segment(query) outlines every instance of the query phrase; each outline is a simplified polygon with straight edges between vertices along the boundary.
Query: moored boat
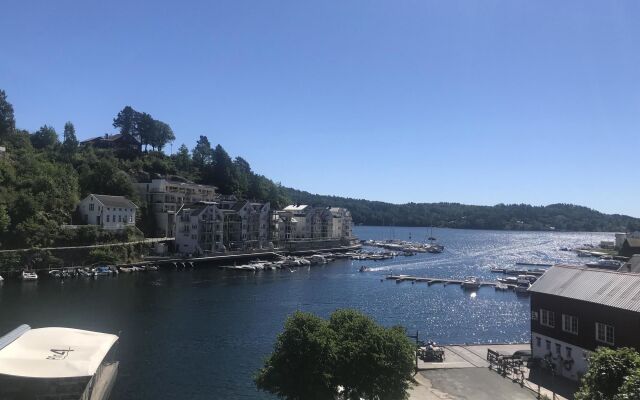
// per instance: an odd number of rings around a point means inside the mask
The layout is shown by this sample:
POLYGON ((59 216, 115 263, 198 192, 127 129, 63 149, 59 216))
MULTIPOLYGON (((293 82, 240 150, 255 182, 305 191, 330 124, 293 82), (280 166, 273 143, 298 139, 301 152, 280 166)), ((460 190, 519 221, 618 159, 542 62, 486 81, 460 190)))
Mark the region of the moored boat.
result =
POLYGON ((481 284, 478 278, 474 276, 467 276, 461 284, 462 289, 478 289, 481 285, 481 284))
POLYGON ((27 281, 34 281, 38 279, 38 277, 37 273, 31 271, 23 270, 22 273, 22 280, 27 281))

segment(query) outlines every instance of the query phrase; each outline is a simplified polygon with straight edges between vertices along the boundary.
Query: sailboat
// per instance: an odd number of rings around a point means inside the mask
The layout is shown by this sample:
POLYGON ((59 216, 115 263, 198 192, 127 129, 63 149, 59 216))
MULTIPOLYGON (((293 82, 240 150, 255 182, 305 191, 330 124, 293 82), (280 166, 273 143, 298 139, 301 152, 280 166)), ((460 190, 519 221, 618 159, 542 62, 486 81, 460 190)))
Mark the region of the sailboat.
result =
POLYGON ((430 229, 430 235, 427 240, 430 242, 433 242, 437 240, 433 235, 433 226, 431 226, 430 229))

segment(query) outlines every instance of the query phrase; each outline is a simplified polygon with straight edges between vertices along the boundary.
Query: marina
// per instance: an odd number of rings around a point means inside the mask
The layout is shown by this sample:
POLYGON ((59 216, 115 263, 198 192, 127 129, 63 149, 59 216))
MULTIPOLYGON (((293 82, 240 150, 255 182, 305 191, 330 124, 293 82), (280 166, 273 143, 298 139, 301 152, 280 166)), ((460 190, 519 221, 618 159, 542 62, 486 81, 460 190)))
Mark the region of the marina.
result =
MULTIPOLYGON (((251 377, 271 348, 287 316, 298 310, 326 317, 337 308, 359 309, 385 326, 402 325, 410 332, 420 331, 420 337, 443 346, 462 343, 524 343, 530 340, 530 296, 515 295, 514 289, 500 290, 495 278, 518 277, 490 272, 492 267, 528 270, 514 265, 523 260, 545 263, 575 263, 580 260, 573 252, 560 252, 559 247, 606 240, 607 234, 510 232, 434 229, 434 235, 446 247, 442 254, 420 253, 407 257, 401 255, 377 261, 342 257, 327 263, 272 270, 237 270, 218 268, 233 265, 234 259, 194 262, 193 268, 184 258, 167 261, 147 260, 146 265, 161 265, 157 271, 147 269, 95 277, 86 276, 69 279, 51 278, 46 271, 38 271, 39 280, 22 282, 15 277, 7 278, 0 288, 0 299, 3 317, 0 321, 0 332, 8 332, 24 322, 34 327, 63 326, 98 332, 118 332, 118 377, 110 399, 168 400, 185 397, 184 382, 197 379, 197 390, 188 393, 189 399, 202 400, 216 398, 274 399, 256 390, 251 377), (463 290, 459 284, 400 281, 384 279, 390 274, 460 281, 471 275, 496 285, 481 285, 478 289, 463 290), (192 368, 173 368, 187 364, 192 368), (365 266, 368 272, 358 272, 365 266)), ((353 232, 363 239, 387 240, 389 228, 355 227, 353 232)), ((396 236, 408 240, 410 231, 414 238, 428 236, 429 228, 396 228, 396 236)), ((276 261, 261 255, 249 260, 235 260, 238 266, 259 260, 276 261)), ((376 251, 363 245, 362 252, 376 251)), ((446 362, 455 360, 447 355, 446 362)))

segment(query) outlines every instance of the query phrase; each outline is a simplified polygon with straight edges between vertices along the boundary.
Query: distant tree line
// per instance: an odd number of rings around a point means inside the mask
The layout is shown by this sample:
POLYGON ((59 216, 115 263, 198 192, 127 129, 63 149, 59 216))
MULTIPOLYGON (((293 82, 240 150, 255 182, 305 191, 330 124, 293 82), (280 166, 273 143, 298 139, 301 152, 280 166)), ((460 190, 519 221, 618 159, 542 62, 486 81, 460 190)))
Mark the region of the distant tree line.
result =
POLYGON ((417 203, 397 204, 332 196, 318 195, 298 190, 287 188, 286 193, 292 202, 320 206, 330 206, 347 207, 351 212, 355 224, 379 226, 427 226, 470 229, 507 230, 533 230, 626 232, 640 230, 640 219, 617 214, 609 215, 585 207, 568 204, 554 204, 546 206, 533 206, 525 204, 500 204, 493 206, 478 206, 455 203, 417 203))

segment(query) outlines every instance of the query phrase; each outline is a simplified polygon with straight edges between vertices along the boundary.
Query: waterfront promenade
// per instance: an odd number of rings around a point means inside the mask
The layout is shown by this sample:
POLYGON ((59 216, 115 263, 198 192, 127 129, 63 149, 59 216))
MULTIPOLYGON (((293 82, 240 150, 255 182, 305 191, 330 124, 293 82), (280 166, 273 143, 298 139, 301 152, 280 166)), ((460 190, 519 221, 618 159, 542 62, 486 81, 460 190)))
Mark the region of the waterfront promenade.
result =
POLYGON ((553 379, 547 371, 533 370, 524 367, 522 376, 503 375, 491 368, 487 358, 488 349, 507 354, 530 349, 530 343, 522 344, 452 345, 443 346, 445 351, 445 362, 418 362, 418 372, 414 378, 418 384, 413 386, 410 392, 410 400, 519 400, 538 399, 538 392, 552 400, 554 393, 556 400, 572 400, 577 384, 566 379, 557 377, 553 379))

